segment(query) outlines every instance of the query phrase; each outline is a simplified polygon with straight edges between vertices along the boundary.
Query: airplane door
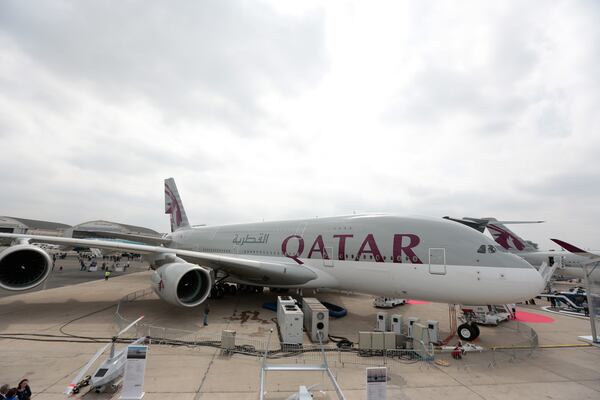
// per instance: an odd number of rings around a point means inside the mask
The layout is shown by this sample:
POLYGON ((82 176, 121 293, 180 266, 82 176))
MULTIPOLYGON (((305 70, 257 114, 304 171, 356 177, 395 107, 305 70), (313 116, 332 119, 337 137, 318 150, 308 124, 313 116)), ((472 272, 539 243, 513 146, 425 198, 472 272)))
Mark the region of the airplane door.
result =
POLYGON ((442 275, 446 274, 445 248, 429 248, 429 272, 432 274, 442 275))

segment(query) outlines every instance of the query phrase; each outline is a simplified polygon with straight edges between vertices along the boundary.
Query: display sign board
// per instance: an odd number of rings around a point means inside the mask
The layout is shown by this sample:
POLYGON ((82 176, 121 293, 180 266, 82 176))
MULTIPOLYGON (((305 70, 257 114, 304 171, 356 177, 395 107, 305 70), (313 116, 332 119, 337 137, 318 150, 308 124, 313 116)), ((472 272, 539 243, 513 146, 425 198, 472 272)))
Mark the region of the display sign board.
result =
POLYGON ((120 399, 125 400, 142 399, 144 396, 143 388, 147 351, 148 347, 143 345, 130 345, 127 349, 127 357, 125 367, 123 382, 123 388, 120 399))
POLYGON ((366 378, 367 396, 367 400, 387 400, 387 367, 370 367, 366 369, 366 378))

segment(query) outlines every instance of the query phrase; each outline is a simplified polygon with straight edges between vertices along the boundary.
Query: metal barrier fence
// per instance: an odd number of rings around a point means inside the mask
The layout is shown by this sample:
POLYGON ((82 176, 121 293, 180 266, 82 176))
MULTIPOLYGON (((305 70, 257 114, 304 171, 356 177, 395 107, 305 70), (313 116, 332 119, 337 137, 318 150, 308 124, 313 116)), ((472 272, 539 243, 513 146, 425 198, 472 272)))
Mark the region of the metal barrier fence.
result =
POLYGON ((503 323, 494 329, 501 332, 495 336, 508 342, 480 350, 479 351, 467 351, 462 355, 462 359, 458 360, 454 359, 449 352, 443 353, 440 352, 436 353, 436 359, 441 360, 445 359, 450 361, 459 368, 476 371, 485 368, 501 368, 513 365, 517 363, 526 362, 536 357, 540 351, 538 335, 532 328, 525 324, 512 320, 503 323))
MULTIPOLYGON (((359 351, 355 349, 340 348, 332 344, 324 345, 325 354, 328 362, 333 366, 357 365, 378 366, 390 366, 398 362, 402 363, 434 360, 434 349, 432 345, 425 345, 421 342, 420 350, 406 349, 359 351)), ((319 345, 293 345, 249 337, 235 335, 235 348, 223 350, 223 354, 243 354, 261 357, 267 349, 267 358, 275 363, 279 359, 286 363, 309 364, 323 361, 323 355, 319 345)), ((221 333, 209 335, 198 332, 146 324, 143 320, 135 326, 135 337, 147 336, 151 342, 158 343, 179 344, 194 347, 210 346, 221 348, 221 333)), ((128 294, 119 301, 114 317, 115 323, 119 330, 133 322, 122 315, 123 308, 126 304, 150 295, 154 293, 152 289, 144 289, 128 294)))
MULTIPOLYGON (((537 333, 530 327, 517 321, 508 321, 493 329, 506 331, 501 336, 511 336, 514 340, 506 345, 493 347, 478 353, 467 353, 462 363, 467 369, 471 364, 493 368, 526 360, 534 356, 539 347, 537 333)), ((421 343, 416 348, 421 350, 409 349, 377 350, 364 351, 355 349, 341 348, 331 344, 323 345, 328 363, 334 367, 347 365, 376 366, 389 366, 417 362, 429 362, 438 357, 444 358, 443 354, 435 350, 433 345, 421 343)), ((259 358, 268 350, 267 357, 272 363, 280 359, 286 363, 310 364, 322 361, 323 356, 319 345, 292 345, 240 335, 236 335, 234 349, 222 350, 224 354, 245 354, 259 358)), ((142 321, 136 325, 135 337, 147 336, 151 342, 158 343, 178 344, 198 348, 208 346, 221 349, 221 334, 204 334, 200 332, 151 325, 142 321)), ((132 322, 122 315, 123 306, 154 293, 152 289, 143 289, 129 294, 120 300, 114 318, 119 330, 132 322)))

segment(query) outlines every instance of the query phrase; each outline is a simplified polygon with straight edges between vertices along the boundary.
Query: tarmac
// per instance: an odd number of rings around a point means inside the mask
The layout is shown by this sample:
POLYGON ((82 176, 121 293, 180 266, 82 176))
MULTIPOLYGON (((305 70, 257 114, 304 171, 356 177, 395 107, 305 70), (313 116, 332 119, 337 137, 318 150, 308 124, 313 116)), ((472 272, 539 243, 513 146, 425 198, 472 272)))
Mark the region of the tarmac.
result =
MULTIPOLYGON (((103 279, 104 272, 99 268, 104 261, 109 267, 114 263, 111 261, 106 261, 98 260, 98 271, 80 271, 79 268, 73 268, 73 261, 75 257, 71 255, 64 259, 57 259, 54 268, 45 282, 34 288, 23 292, 17 292, 0 289, 0 298, 3 297, 60 287, 97 280, 103 279), (59 270, 62 265, 64 270, 59 270)), ((120 276, 129 273, 147 270, 148 266, 134 261, 130 261, 131 267, 125 271, 114 271, 110 273, 114 277, 120 276)), ((119 264, 123 265, 129 261, 125 257, 119 264)), ((85 260, 86 267, 90 265, 90 260, 85 260)), ((1 252, 4 248, 0 247, 1 252)))
MULTIPOLYGON (((474 344, 498 350, 466 354, 462 360, 454 360, 447 354, 436 355, 436 359, 445 360, 448 366, 422 361, 387 361, 389 380, 387 386, 387 399, 600 399, 600 349, 577 341, 579 335, 589 335, 589 321, 543 311, 536 306, 519 306, 518 311, 552 319, 543 323, 523 323, 481 328, 481 336, 474 344), (519 348, 529 341, 531 328, 536 332, 540 347, 532 351, 519 348)), ((63 399, 66 386, 103 344, 79 337, 109 338, 116 333, 115 313, 118 300, 135 291, 148 288, 150 272, 144 271, 112 277, 107 281, 95 279, 87 282, 0 298, 0 382, 14 385, 24 377, 29 378, 34 399, 63 399)), ((261 358, 242 354, 227 355, 215 347, 187 347, 151 343, 144 381, 145 399, 258 399, 261 358)), ((152 294, 121 306, 120 314, 130 321, 143 314, 145 323, 194 332, 203 337, 219 337, 223 329, 233 329, 240 336, 266 342, 272 328, 276 333, 275 312, 261 308, 264 302, 273 301, 277 296, 267 291, 261 294, 238 294, 209 300, 209 326, 202 326, 203 306, 192 309, 174 308, 152 294)), ((356 342, 358 331, 374 329, 376 311, 370 295, 319 292, 313 296, 346 307, 349 316, 330 321, 329 333, 356 342)), ((321 384, 315 391, 315 399, 337 399, 325 375, 318 372, 289 373, 273 372, 267 375, 265 399, 286 399, 303 385, 321 384)), ((365 368, 381 364, 381 358, 358 357, 330 364, 346 398, 350 400, 366 399, 365 368)), ((416 302, 386 311, 420 318, 439 320, 442 338, 449 335, 448 306, 443 304, 416 302)), ((86 393, 85 389, 77 396, 87 399, 118 399, 120 393, 86 393)), ((63 272, 81 274, 74 260, 72 265, 67 261, 63 272)), ((313 356, 304 360, 294 359, 296 363, 311 363, 319 359, 313 356)))

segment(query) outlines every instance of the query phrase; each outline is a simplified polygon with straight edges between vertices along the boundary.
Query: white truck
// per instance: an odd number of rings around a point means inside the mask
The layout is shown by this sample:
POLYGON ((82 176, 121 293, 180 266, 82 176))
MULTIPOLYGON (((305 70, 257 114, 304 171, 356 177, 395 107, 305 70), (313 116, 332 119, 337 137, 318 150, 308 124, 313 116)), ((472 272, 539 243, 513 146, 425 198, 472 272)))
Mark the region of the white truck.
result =
POLYGON ((406 299, 397 298, 383 297, 378 297, 374 299, 374 306, 378 308, 392 308, 406 303, 406 299))

